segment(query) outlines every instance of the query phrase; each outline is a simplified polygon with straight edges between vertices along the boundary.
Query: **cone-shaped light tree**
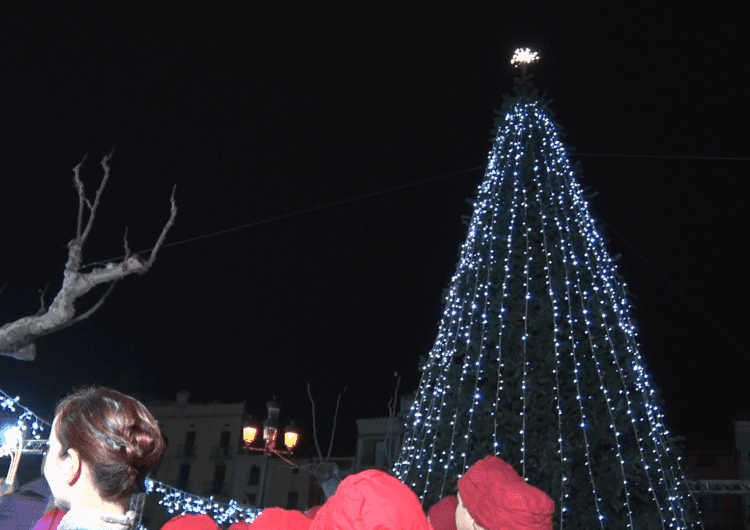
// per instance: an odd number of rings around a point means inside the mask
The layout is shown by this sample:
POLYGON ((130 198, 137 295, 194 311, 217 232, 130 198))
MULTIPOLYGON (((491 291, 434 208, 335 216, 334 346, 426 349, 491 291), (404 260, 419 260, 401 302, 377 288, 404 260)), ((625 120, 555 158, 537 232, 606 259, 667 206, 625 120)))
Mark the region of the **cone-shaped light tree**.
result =
POLYGON ((457 267, 446 295, 446 303, 436 340, 422 368, 423 376, 407 421, 407 435, 393 472, 421 497, 426 508, 447 494, 455 494, 455 482, 473 463, 492 453, 511 463, 528 482, 549 494, 556 503, 555 528, 699 528, 696 503, 689 493, 678 458, 670 444, 653 385, 643 365, 626 289, 592 216, 560 135, 544 100, 529 86, 524 63, 523 76, 516 80, 515 96, 506 98, 500 122, 457 267))

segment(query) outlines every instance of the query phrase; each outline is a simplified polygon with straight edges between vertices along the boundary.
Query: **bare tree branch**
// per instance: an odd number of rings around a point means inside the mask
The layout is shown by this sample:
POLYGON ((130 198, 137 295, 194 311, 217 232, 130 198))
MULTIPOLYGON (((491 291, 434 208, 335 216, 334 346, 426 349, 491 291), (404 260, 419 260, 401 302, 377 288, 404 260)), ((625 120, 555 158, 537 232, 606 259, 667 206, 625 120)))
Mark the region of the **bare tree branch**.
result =
POLYGON ((163 229, 154 247, 151 252, 148 262, 145 265, 145 269, 141 274, 145 273, 151 266, 154 262, 157 254, 164 242, 166 238, 167 233, 173 225, 176 217, 177 211, 175 199, 176 185, 173 188, 170 200, 171 206, 170 213, 170 217, 163 229))
POLYGON ((315 467, 313 474, 323 489, 326 498, 330 498, 335 492, 338 485, 341 481, 338 464, 330 459, 336 427, 337 416, 341 397, 346 391, 348 387, 346 387, 338 394, 336 408, 334 415, 332 433, 327 455, 324 459, 317 437, 315 410, 315 404, 311 392, 311 385, 307 381, 307 390, 312 406, 313 432, 313 436, 315 444, 319 457, 319 462, 315 467))
POLYGON ((398 372, 394 372, 394 375, 397 379, 393 398, 388 403, 389 417, 388 422, 388 426, 385 439, 384 438, 385 455, 389 468, 393 464, 390 453, 391 453, 389 442, 391 436, 393 424, 395 420, 398 401, 398 389, 400 384, 401 376, 398 372))
POLYGON ((74 182, 79 196, 79 206, 76 237, 68 243, 68 257, 65 267, 62 287, 46 311, 33 316, 24 317, 0 327, 0 355, 5 355, 21 360, 33 360, 35 356, 35 340, 39 337, 67 327, 88 317, 101 306, 111 292, 116 282, 128 275, 135 273, 142 274, 146 273, 154 262, 168 232, 174 223, 177 211, 173 190, 170 200, 171 204, 171 213, 147 261, 143 261, 136 256, 132 256, 125 241, 126 256, 119 262, 113 261, 85 273, 81 272, 83 247, 92 227, 102 194, 109 177, 110 169, 108 163, 114 153, 110 152, 101 162, 104 174, 93 203, 86 197, 80 174, 80 170, 85 159, 74 168, 74 182), (106 283, 111 283, 110 287, 95 305, 84 313, 76 315, 75 302, 95 287, 106 283), (84 228, 83 224, 84 210, 88 209, 89 216, 84 228))
POLYGON ((84 188, 79 174, 82 167, 88 156, 84 154, 84 157, 78 165, 74 167, 74 183, 78 193, 79 203, 77 224, 76 237, 81 238, 81 233, 84 209, 84 204, 91 206, 86 198, 84 188))
POLYGON ((67 322, 51 330, 41 333, 44 335, 67 328, 81 321, 86 319, 94 313, 105 301, 110 295, 119 281, 118 279, 111 282, 109 286, 98 302, 84 313, 76 316, 67 322))
POLYGON ((313 432, 313 436, 316 448, 321 462, 325 459, 324 458, 318 442, 316 426, 315 408, 315 404, 311 392, 311 386, 309 382, 307 382, 307 391, 311 402, 312 408, 313 432))
POLYGON ((41 292, 40 290, 40 308, 37 312, 35 316, 38 316, 43 314, 47 310, 45 302, 45 296, 50 284, 48 282, 47 284, 41 292))
POLYGON ((338 394, 337 399, 336 407, 333 420, 333 424, 332 433, 330 441, 327 455, 326 459, 330 459, 336 427, 336 423, 340 402, 341 397, 346 391, 348 387, 346 385, 343 390, 338 394))

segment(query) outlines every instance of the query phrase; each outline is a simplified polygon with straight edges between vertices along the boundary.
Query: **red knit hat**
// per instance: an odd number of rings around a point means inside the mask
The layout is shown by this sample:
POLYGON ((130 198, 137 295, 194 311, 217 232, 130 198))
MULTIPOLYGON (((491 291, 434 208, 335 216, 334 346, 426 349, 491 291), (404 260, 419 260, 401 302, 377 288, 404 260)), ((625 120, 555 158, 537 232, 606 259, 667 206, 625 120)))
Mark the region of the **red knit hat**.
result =
POLYGON ((380 530, 430 530, 431 526, 422 510, 420 501, 408 487, 395 478, 377 470, 367 470, 357 474, 348 476, 339 485, 336 492, 319 511, 313 520, 309 530, 362 530, 376 528, 380 530))
POLYGON ((458 499, 454 496, 447 496, 431 507, 428 513, 428 520, 435 530, 457 530, 456 517, 456 509, 458 505, 458 499))
POLYGON ((191 514, 187 514, 183 515, 179 515, 174 517, 162 526, 161 530, 219 530, 218 526, 212 518, 207 515, 191 514))
POLYGON ((267 508, 250 524, 249 530, 260 530, 264 529, 273 530, 283 529, 294 530, 306 530, 310 527, 311 521, 300 512, 295 510, 286 510, 275 507, 267 508))
POLYGON ((320 509, 322 508, 322 505, 318 505, 310 508, 304 513, 305 517, 312 520, 320 509))
POLYGON ((551 530, 554 501, 539 489, 526 483, 510 465, 495 456, 487 456, 472 466, 467 473, 458 480, 459 493, 462 501, 472 518, 481 526, 487 530, 551 530))

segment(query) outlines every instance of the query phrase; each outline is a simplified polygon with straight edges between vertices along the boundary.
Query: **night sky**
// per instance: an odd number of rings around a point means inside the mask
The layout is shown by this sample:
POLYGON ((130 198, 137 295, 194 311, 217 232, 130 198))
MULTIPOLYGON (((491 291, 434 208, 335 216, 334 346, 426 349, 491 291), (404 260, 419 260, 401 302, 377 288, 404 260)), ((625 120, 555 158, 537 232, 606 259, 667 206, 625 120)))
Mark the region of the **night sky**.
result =
MULTIPOLYGON (((320 443, 327 448, 337 394, 344 388, 334 451, 353 455, 356 418, 384 416, 401 373, 400 393, 414 390, 419 382, 418 359, 430 350, 442 311, 442 294, 454 272, 474 194, 483 177, 494 114, 513 85, 512 50, 530 45, 542 55, 533 80, 547 96, 582 172, 582 185, 597 194, 590 202, 633 295, 643 357, 664 402, 667 427, 686 438, 689 450, 730 448, 732 417, 748 417, 747 280, 744 258, 749 160, 747 39, 740 15, 717 4, 682 2, 679 10, 601 2, 547 3, 463 2, 358 2, 322 7, 313 2, 161 3, 157 6, 47 5, 28 1, 23 7, 0 7, 0 164, 3 184, 0 202, 0 323, 35 314, 40 292, 49 282, 48 303, 60 286, 69 240, 75 236, 77 201, 71 170, 88 153, 83 178, 92 195, 102 176, 98 161, 114 147, 111 178, 84 254, 86 264, 121 257, 126 226, 132 250, 150 249, 169 215, 169 195, 177 184, 178 219, 151 272, 122 281, 102 308, 85 322, 38 340, 37 360, 27 363, 0 356, 0 387, 49 420, 55 402, 79 385, 98 383, 147 399, 171 399, 183 388, 198 402, 247 400, 262 418, 264 402, 277 393, 285 404, 281 420, 295 419, 303 428, 302 451, 311 451, 311 417, 305 382, 310 381, 316 402, 320 443)), ((78 304, 84 311, 104 289, 78 304)))

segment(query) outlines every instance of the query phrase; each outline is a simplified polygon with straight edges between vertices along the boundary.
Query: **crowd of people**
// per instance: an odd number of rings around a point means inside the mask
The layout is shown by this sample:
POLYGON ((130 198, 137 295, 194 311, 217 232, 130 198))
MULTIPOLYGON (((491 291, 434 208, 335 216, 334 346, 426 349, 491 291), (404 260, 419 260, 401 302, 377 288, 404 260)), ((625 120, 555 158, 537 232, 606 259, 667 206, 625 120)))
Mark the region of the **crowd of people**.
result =
MULTIPOLYGON (((110 389, 91 386, 67 397, 58 404, 51 430, 44 472, 54 499, 54 506, 34 525, 34 530, 133 530, 136 515, 129 508, 130 497, 143 490, 145 477, 158 462, 165 447, 165 443, 156 420, 140 401, 110 389)), ((457 482, 457 496, 446 496, 425 513, 419 499, 408 487, 392 476, 377 470, 368 470, 349 476, 342 481, 335 494, 322 505, 303 512, 278 508, 266 508, 252 523, 236 522, 228 530, 290 529, 295 530, 346 530, 350 529, 415 530, 551 530, 554 503, 544 492, 530 485, 507 463, 495 456, 488 456, 474 464, 457 482)), ((186 514, 173 517, 161 530, 218 530, 218 525, 207 515, 186 514)))

